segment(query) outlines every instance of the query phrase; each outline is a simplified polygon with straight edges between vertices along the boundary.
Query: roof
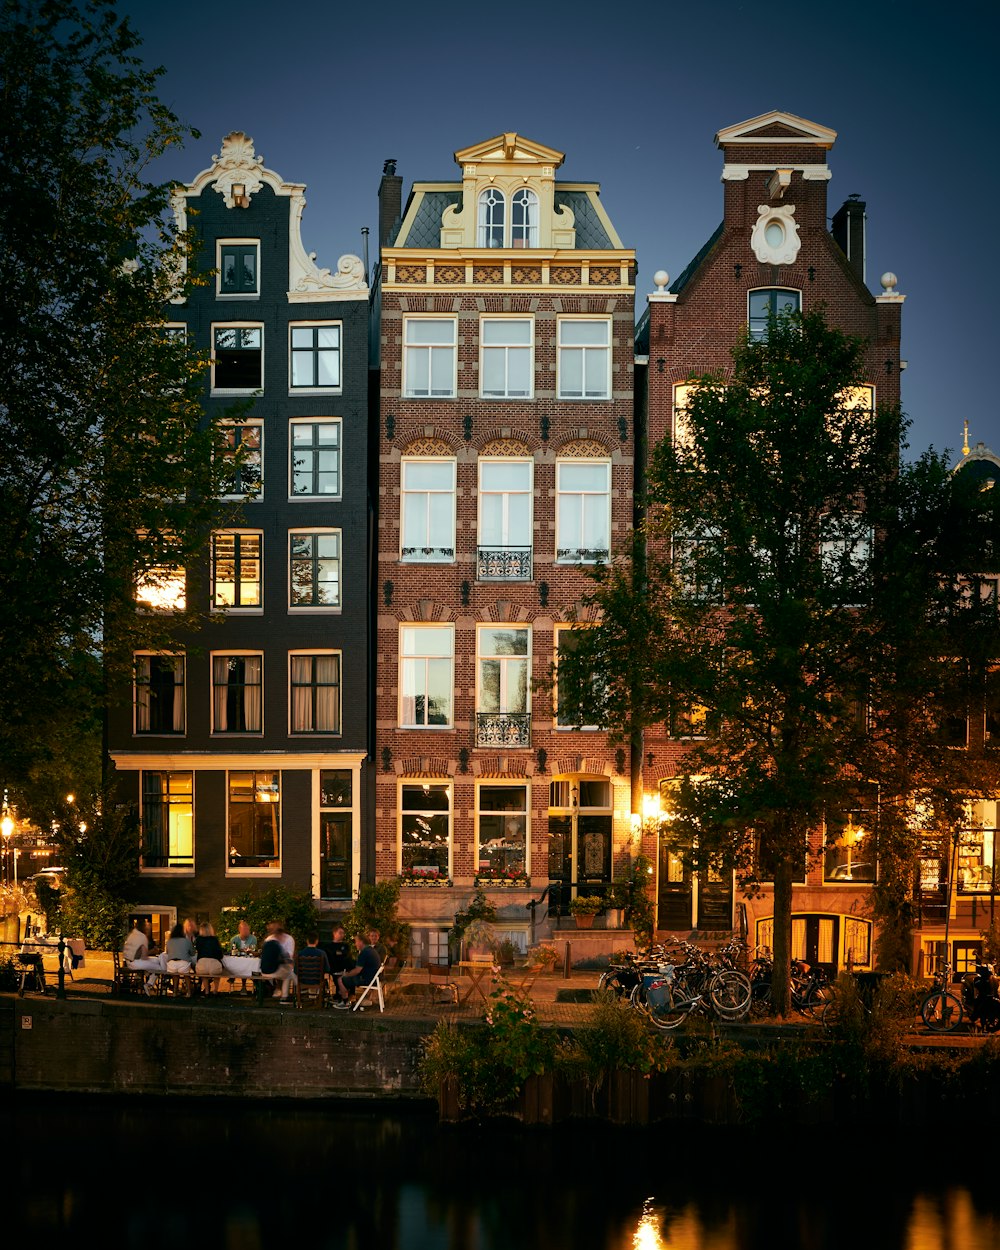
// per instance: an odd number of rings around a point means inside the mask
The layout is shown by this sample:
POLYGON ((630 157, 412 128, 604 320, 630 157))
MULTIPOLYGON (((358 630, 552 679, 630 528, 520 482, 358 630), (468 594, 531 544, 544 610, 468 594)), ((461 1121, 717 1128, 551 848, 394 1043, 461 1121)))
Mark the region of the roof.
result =
POLYGON ((724 222, 722 222, 699 251, 669 288, 672 293, 676 294, 681 292, 691 279, 703 261, 710 252, 723 233, 724 222))

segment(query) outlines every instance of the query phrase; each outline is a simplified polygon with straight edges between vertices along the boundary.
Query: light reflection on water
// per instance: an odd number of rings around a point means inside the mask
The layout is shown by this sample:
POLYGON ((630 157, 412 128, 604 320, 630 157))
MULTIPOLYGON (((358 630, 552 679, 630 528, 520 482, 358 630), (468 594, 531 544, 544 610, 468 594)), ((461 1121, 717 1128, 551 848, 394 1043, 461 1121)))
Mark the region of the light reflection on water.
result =
POLYGON ((81 1246, 95 1239, 116 1250, 271 1250, 307 1237, 310 1250, 703 1250, 996 1250, 1000 1245, 1000 1194, 973 1161, 993 1159, 986 1142, 943 1145, 939 1133, 893 1135, 794 1128, 783 1134, 661 1126, 644 1131, 588 1124, 529 1130, 510 1123, 441 1128, 432 1114, 325 1104, 306 1107, 142 1100, 82 1101, 18 1097, 0 1110, 6 1196, 5 1243, 42 1247, 81 1246))

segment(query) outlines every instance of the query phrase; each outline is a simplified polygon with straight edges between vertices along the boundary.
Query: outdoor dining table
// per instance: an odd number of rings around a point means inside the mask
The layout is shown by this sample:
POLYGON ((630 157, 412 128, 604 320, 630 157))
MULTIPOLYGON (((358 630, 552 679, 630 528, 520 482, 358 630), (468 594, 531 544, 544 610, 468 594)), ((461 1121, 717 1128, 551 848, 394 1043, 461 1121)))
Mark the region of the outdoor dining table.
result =
MULTIPOLYGON (((24 941, 21 948, 21 955, 27 955, 34 954, 55 957, 58 961, 58 948, 60 940, 64 940, 63 967, 65 972, 72 975, 74 967, 74 952, 71 946, 70 939, 61 939, 57 936, 52 937, 37 935, 24 941)), ((77 956, 77 967, 83 963, 82 956, 77 956)))
POLYGON ((239 978, 248 979, 260 972, 260 958, 252 956, 243 956, 225 955, 222 960, 223 967, 228 975, 234 979, 239 978))
POLYGON ((469 981, 468 989, 458 997, 458 1006, 466 1003, 475 992, 485 1005, 487 1001, 487 992, 483 987, 482 983, 486 976, 492 974, 493 966, 492 960, 481 961, 473 960, 471 961, 460 961, 457 966, 464 971, 469 981))

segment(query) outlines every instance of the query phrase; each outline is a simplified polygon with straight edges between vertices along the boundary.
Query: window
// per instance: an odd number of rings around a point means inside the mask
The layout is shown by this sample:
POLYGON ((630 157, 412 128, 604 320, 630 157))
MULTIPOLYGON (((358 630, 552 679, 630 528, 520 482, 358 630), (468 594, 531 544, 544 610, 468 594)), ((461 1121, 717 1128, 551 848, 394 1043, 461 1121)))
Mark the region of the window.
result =
POLYGON ((212 606, 217 609, 260 609, 262 602, 261 569, 262 536, 259 532, 217 532, 212 533, 212 606))
POLYGON ((267 771, 243 771, 229 773, 228 836, 228 868, 233 869, 280 869, 280 773, 267 771))
POLYGON ((212 386, 214 390, 250 392, 261 390, 263 385, 263 328, 259 326, 214 326, 213 331, 213 371, 212 386))
POLYGON ((996 859, 997 815, 998 804, 996 800, 980 800, 970 801, 967 810, 966 824, 959 834, 957 853, 957 887, 960 893, 995 893, 1000 884, 996 859))
POLYGON ((530 745, 530 627, 501 628, 483 627, 478 630, 477 695, 477 746, 497 746, 518 747, 530 745))
POLYGON ((510 207, 509 236, 507 230, 507 205, 503 191, 491 186, 480 193, 478 203, 477 246, 485 248, 532 248, 538 246, 538 199, 536 194, 528 188, 519 188, 510 196, 510 207))
POLYGON ((557 561, 561 563, 591 563, 607 559, 610 551, 610 488, 611 466, 609 462, 591 460, 569 461, 557 461, 556 474, 557 512, 557 561))
POLYGON ((671 701, 670 718, 670 737, 676 739, 686 739, 705 738, 708 734, 709 710, 704 704, 676 699, 671 701))
POLYGON ((453 714, 453 677, 454 631, 452 626, 400 626, 400 724, 404 727, 451 727, 453 714))
POLYGON ((415 784, 403 784, 401 791, 401 875, 406 882, 425 884, 448 883, 450 875, 451 816, 451 792, 448 784, 424 782, 415 784))
POLYGON ((324 652, 317 654, 303 654, 293 653, 289 655, 291 703, 290 730, 292 734, 339 734, 341 730, 341 703, 340 688, 341 656, 334 652, 324 652))
POLYGON ((250 501, 261 498, 263 494, 262 472, 263 468, 263 427, 261 422, 250 422, 243 424, 224 425, 220 430, 225 442, 220 490, 224 497, 243 499, 250 501))
POLYGON ((849 513, 839 516, 827 516, 823 519, 820 552, 821 569, 828 587, 833 591, 836 602, 846 605, 856 605, 862 602, 867 584, 872 551, 872 530, 863 513, 849 513))
POLYGON ((149 771, 142 773, 141 790, 142 869, 193 869, 193 773, 188 771, 169 772, 149 771))
POLYGON ((706 602, 719 602, 721 598, 721 539, 718 529, 710 526, 697 530, 680 531, 674 534, 672 542, 672 565, 676 591, 682 598, 706 602))
POLYGON ((341 327, 339 323, 324 323, 312 325, 290 325, 290 389, 338 389, 341 384, 341 327))
POLYGON ((336 529, 311 532, 290 531, 289 536, 289 609, 315 609, 340 607, 340 585, 341 532, 336 529))
POLYGON ((457 323, 455 319, 438 319, 407 317, 404 321, 404 395, 408 397, 453 397, 456 392, 456 361, 457 323))
POLYGON ((452 562, 455 554, 455 515, 456 461, 421 459, 403 460, 401 467, 401 560, 415 562, 452 562))
POLYGON ((258 263, 259 245, 256 241, 219 242, 218 263, 218 294, 222 296, 229 295, 255 295, 259 293, 258 278, 258 263))
POLYGON ((262 729, 262 654, 219 655, 215 653, 212 657, 213 698, 213 733, 260 733, 262 729))
POLYGON ((477 548, 477 578, 482 581, 527 581, 532 577, 532 542, 533 460, 497 460, 481 459, 479 463, 479 540, 477 548))
POLYGON ((480 324, 481 355, 480 362, 480 391, 484 398, 529 398, 532 394, 533 371, 532 365, 533 324, 530 319, 494 318, 483 318, 480 324))
POLYGON ((184 611, 186 607, 186 581, 185 570, 180 567, 164 565, 155 565, 145 570, 138 576, 136 586, 136 600, 138 605, 149 610, 158 611, 184 611))
POLYGON ((859 788, 853 800, 854 807, 827 810, 825 822, 824 853, 824 881, 828 884, 873 883, 876 878, 876 853, 879 793, 876 785, 859 788))
POLYGON ((528 884, 528 791, 526 785, 504 785, 482 784, 478 791, 478 848, 477 871, 478 884, 487 885, 528 884))
POLYGON ((561 656, 578 650, 582 633, 582 627, 556 626, 555 645, 556 680, 555 695, 556 704, 555 715, 556 726, 562 728, 593 730, 600 727, 593 723, 595 709, 602 703, 607 681, 601 674, 591 672, 586 682, 590 689, 578 689, 566 679, 560 682, 558 670, 561 656))
POLYGON ((338 498, 341 493, 341 420, 309 420, 290 422, 290 497, 295 498, 338 498))
POLYGON ((135 734, 182 734, 185 730, 185 656, 179 655, 136 654, 134 662, 135 700, 135 734))
POLYGON ((800 295, 798 291, 780 288, 766 288, 748 292, 748 313, 749 335, 752 340, 760 340, 766 338, 770 322, 782 315, 799 312, 800 306, 800 295))
POLYGON ((610 399, 611 323, 608 319, 592 320, 580 318, 563 318, 558 321, 558 349, 557 353, 558 395, 559 399, 610 399))

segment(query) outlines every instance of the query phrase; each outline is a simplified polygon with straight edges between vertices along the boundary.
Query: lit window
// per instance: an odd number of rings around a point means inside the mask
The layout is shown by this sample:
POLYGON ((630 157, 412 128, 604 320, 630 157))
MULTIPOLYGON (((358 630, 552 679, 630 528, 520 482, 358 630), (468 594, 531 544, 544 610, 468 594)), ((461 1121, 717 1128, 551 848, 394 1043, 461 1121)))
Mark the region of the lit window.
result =
POLYGON ((400 725, 404 727, 448 727, 452 725, 453 702, 454 627, 447 626, 400 626, 400 725))
POLYGON ((339 653, 326 652, 318 654, 290 654, 291 732, 295 734, 340 733, 340 685, 341 662, 339 653))
POLYGON ((611 323, 608 319, 561 318, 558 323, 558 397, 562 399, 610 399, 611 355, 611 323))
POLYGON ((252 392, 261 390, 263 385, 263 329, 259 326, 214 326, 213 331, 213 390, 252 392))
POLYGON ((607 559, 610 551, 610 492, 611 466, 609 462, 594 460, 566 460, 557 462, 556 473, 557 515, 557 561, 561 563, 591 563, 607 559))
POLYGON ((799 291, 779 288, 768 288, 749 291, 748 296, 748 315, 749 335, 752 340, 760 340, 767 337, 769 325, 781 316, 796 313, 800 310, 801 299, 799 291))
POLYGON ((419 459, 403 460, 401 467, 401 560, 413 562, 452 562, 455 554, 455 514, 456 462, 452 460, 419 459))
POLYGON ((289 536, 289 608, 332 608, 341 605, 340 588, 341 532, 336 529, 310 532, 290 531, 289 536))
POLYGON ((261 571, 262 535, 258 532, 226 532, 212 533, 212 606, 217 609, 259 609, 262 602, 261 571))
POLYGON ((489 627, 478 630, 477 697, 477 746, 530 746, 530 631, 528 627, 506 628, 489 627))
POLYGON ((291 325, 290 330, 290 385, 292 389, 338 389, 341 384, 341 327, 339 323, 311 325, 291 325))
POLYGON ((135 734, 182 734, 185 730, 185 657, 181 655, 137 654, 134 659, 135 703, 135 734))
POLYGON ((255 242, 220 242, 218 258, 218 294, 223 295, 255 295, 259 293, 258 278, 258 263, 259 245, 255 242))
POLYGON ((341 493, 341 420, 320 420, 294 421, 290 422, 290 493, 293 498, 338 498, 341 493))
POLYGON ((136 586, 136 601, 141 607, 155 611, 184 611, 186 607, 186 581, 185 570, 181 567, 162 565, 154 565, 144 571, 138 576, 136 586))
POLYGON ((263 427, 261 422, 251 422, 243 424, 221 426, 221 433, 225 441, 224 458, 220 491, 224 497, 242 499, 249 501, 261 498, 263 494, 262 472, 263 464, 263 427))
POLYGON ((529 398, 532 393, 532 321, 528 319, 485 318, 480 322, 481 338, 481 394, 487 398, 529 398))
POLYGON ((170 772, 149 771, 142 773, 141 792, 142 869, 193 869, 193 773, 188 771, 170 772))
POLYGON ((437 319, 409 317, 404 319, 404 395, 408 397, 453 397, 456 391, 456 361, 457 323, 455 319, 437 319))
POLYGON ((212 656, 213 698, 213 733, 260 733, 262 729, 262 654, 219 655, 212 656))
POLYGON ((246 771, 229 773, 228 836, 228 868, 233 869, 280 869, 280 776, 278 772, 246 771))
POLYGON ((481 580, 514 581, 530 580, 532 575, 532 505, 533 461, 527 459, 495 460, 482 459, 479 463, 479 528, 477 554, 477 578, 481 580))
POLYGON ((528 865, 528 793, 526 785, 483 785, 478 789, 478 849, 477 872, 479 883, 484 885, 497 884, 527 883, 528 865))
POLYGON ((404 784, 401 789, 400 808, 401 830, 401 874, 404 881, 447 884, 450 874, 451 823, 451 792, 448 783, 404 784))

